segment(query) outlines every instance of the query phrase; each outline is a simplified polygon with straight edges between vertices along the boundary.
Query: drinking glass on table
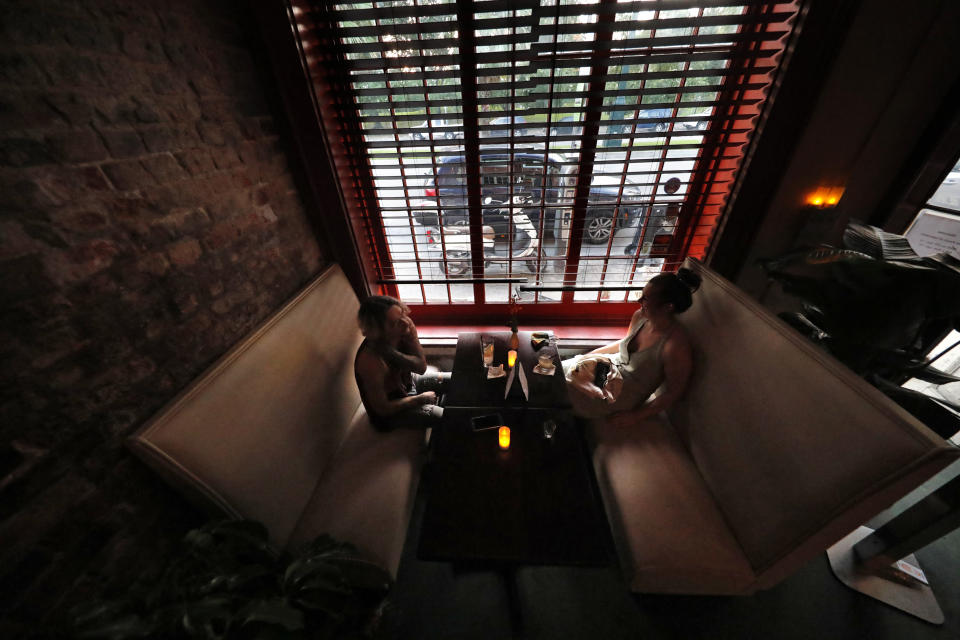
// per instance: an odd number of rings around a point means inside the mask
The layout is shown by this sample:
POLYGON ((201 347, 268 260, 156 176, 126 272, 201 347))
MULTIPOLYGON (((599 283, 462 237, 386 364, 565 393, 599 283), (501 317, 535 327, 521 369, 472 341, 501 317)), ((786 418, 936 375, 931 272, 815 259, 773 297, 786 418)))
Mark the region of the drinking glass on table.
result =
POLYGON ((544 353, 538 356, 538 365, 541 371, 548 371, 552 370, 554 366, 553 355, 544 353))
POLYGON ((492 336, 482 336, 481 339, 482 352, 483 362, 485 366, 489 366, 493 364, 494 354, 494 342, 492 336))

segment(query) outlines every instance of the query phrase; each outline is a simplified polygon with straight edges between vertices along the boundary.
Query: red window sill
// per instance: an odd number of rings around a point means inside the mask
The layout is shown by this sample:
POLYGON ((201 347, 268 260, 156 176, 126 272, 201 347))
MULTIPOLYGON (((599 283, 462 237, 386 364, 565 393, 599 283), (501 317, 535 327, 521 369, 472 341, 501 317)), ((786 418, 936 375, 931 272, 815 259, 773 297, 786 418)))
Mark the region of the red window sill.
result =
MULTIPOLYGON (((595 326, 575 325, 550 327, 543 325, 521 326, 520 330, 551 330, 562 341, 591 342, 606 343, 622 339, 626 332, 626 325, 606 326, 595 326)), ((419 336, 433 341, 454 340, 459 332, 481 332, 508 331, 507 325, 457 325, 418 324, 417 328, 419 336)))

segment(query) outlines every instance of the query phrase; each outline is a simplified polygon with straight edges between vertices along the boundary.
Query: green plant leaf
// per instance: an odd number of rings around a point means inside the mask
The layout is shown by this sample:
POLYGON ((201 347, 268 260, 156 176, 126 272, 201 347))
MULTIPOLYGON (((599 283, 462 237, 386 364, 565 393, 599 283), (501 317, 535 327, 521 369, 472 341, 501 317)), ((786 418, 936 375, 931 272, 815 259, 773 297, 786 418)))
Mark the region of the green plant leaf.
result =
POLYGON ((342 621, 348 614, 357 610, 359 605, 349 592, 337 592, 327 589, 304 589, 291 596, 290 600, 305 611, 319 612, 336 621, 342 621))
POLYGON ((187 534, 185 539, 188 553, 191 557, 189 564, 193 569, 193 573, 198 573, 197 567, 207 567, 211 575, 236 573, 241 567, 256 563, 271 568, 279 559, 280 553, 270 544, 266 528, 258 522, 247 520, 222 520, 212 522, 187 534))
POLYGON ((128 614, 112 620, 80 625, 77 631, 77 638, 89 639, 122 640, 148 637, 154 634, 155 626, 135 614, 128 614))
POLYGON ((360 558, 337 558, 330 561, 339 568, 346 583, 351 587, 384 593, 388 592, 392 585, 392 577, 384 568, 373 562, 360 558))
POLYGON ((333 556, 321 556, 310 558, 303 558, 292 563, 287 569, 284 576, 283 585, 284 591, 289 593, 296 590, 307 581, 318 581, 338 586, 343 580, 338 566, 332 564, 333 556))
POLYGON ((215 596, 185 604, 182 609, 181 623, 183 628, 191 637, 218 640, 228 637, 229 632, 235 620, 233 601, 229 597, 215 596))
POLYGON ((246 547, 265 553, 271 557, 279 555, 269 542, 269 535, 265 526, 259 522, 248 520, 235 520, 216 523, 209 531, 219 542, 234 545, 241 549, 246 547))
POLYGON ((194 529, 189 531, 188 531, 184 538, 184 541, 188 546, 193 547, 199 550, 204 550, 208 549, 214 545, 214 537, 206 531, 201 529, 194 529))
POLYGON ((162 577, 130 593, 129 602, 102 603, 82 609, 72 618, 75 637, 114 639, 135 638, 201 638, 212 640, 235 638, 362 638, 364 625, 373 619, 391 582, 388 573, 362 557, 354 546, 322 534, 298 551, 296 556, 279 552, 269 544, 266 527, 251 521, 217 521, 189 532, 183 539, 183 554, 173 559, 162 577), (147 611, 150 617, 135 614, 147 611))
POLYGON ((198 595, 209 595, 225 589, 228 582, 228 576, 216 575, 204 584, 200 585, 198 589, 197 588, 198 595))
POLYGON ((299 549, 295 556, 297 559, 306 558, 324 557, 342 555, 356 555, 358 552, 354 546, 348 543, 336 540, 327 534, 321 534, 299 549))
POLYGON ((97 624, 105 620, 113 620, 121 616, 125 616, 133 607, 133 603, 123 600, 116 601, 107 601, 88 604, 82 604, 74 607, 70 610, 69 615, 74 624, 78 625, 93 624, 97 624))
POLYGON ((214 535, 244 539, 258 545, 268 541, 269 535, 265 525, 257 521, 241 519, 235 519, 231 520, 222 520, 209 523, 204 529, 214 535))
POLYGON ((324 590, 331 593, 348 594, 352 593, 352 589, 343 580, 339 574, 321 573, 316 573, 298 584, 296 588, 288 592, 291 595, 295 595, 304 590, 324 590))
POLYGON ((246 567, 242 567, 238 572, 228 577, 226 586, 229 591, 246 591, 254 587, 271 585, 275 584, 276 570, 258 565, 251 565, 246 567))
POLYGON ((251 603, 240 612, 238 617, 242 620, 243 625, 257 622, 281 627, 288 631, 296 631, 304 628, 305 620, 303 612, 293 607, 285 600, 281 598, 275 598, 270 600, 260 600, 251 603))

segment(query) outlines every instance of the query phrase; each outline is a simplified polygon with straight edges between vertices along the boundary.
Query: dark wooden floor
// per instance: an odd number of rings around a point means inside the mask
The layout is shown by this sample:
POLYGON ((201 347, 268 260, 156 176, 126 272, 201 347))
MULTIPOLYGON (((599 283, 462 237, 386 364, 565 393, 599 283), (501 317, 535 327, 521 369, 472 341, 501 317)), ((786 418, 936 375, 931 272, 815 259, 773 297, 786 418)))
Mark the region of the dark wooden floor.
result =
MULTIPOLYGON (((916 553, 947 618, 944 626, 933 626, 850 590, 833 577, 825 553, 773 589, 747 597, 634 595, 627 591, 616 570, 540 567, 522 569, 517 572, 517 595, 523 618, 523 637, 537 639, 583 639, 674 638, 685 640, 762 638, 766 639, 855 638, 911 640, 960 639, 960 529, 916 553)), ((411 640, 450 639, 491 639, 519 637, 511 628, 506 584, 495 571, 455 571, 449 564, 416 560, 417 534, 423 507, 422 490, 415 508, 394 594, 390 625, 397 637, 411 640)))

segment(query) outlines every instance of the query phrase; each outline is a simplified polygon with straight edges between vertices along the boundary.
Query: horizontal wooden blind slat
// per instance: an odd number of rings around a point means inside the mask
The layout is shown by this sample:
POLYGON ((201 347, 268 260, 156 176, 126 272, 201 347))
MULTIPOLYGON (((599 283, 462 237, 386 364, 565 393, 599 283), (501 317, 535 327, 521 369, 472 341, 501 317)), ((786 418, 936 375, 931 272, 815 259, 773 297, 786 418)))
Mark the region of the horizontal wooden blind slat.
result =
MULTIPOLYGON (((642 105, 642 109, 654 109, 680 107, 702 110, 714 108, 732 108, 757 105, 760 99, 742 99, 724 102, 704 100, 692 100, 679 103, 673 102, 665 102, 649 103, 642 105)), ((362 112, 359 119, 362 123, 405 122, 422 123, 425 119, 425 113, 421 112, 412 114, 382 115, 371 115, 363 113, 364 109, 374 109, 379 107, 374 104, 368 105, 358 104, 357 108, 362 112)), ((527 108, 518 110, 507 109, 492 114, 487 112, 486 117, 506 117, 519 115, 532 116, 550 114, 551 110, 544 108, 527 108)), ((565 107, 556 109, 552 113, 564 115, 582 112, 582 107, 565 107)), ((434 111, 431 118, 458 118, 458 110, 447 114, 434 111)), ((459 102, 451 103, 428 102, 430 107, 450 106, 457 109, 461 106, 459 102)), ((627 105, 618 105, 618 109, 605 109, 600 112, 624 111, 627 105)), ((570 122, 571 125, 577 126, 577 122, 570 122)), ((744 116, 752 119, 754 115, 744 116)))
MULTIPOLYGON (((610 8, 598 4, 590 5, 577 4, 541 7, 539 0, 501 0, 481 3, 482 13, 525 11, 537 12, 542 11, 550 15, 558 15, 564 17, 571 17, 587 14, 610 17, 617 14, 655 11, 729 7, 752 7, 772 4, 767 0, 667 0, 628 2, 618 3, 610 8)), ((337 2, 336 16, 342 21, 381 20, 430 17, 455 15, 456 5, 453 1, 441 4, 380 6, 368 8, 351 8, 371 2, 337 2)))
MULTIPOLYGON (((582 91, 553 91, 531 92, 514 96, 508 100, 516 104, 524 104, 538 101, 550 95, 556 100, 561 100, 565 98, 586 98, 601 96, 607 96, 614 98, 618 96, 629 97, 694 94, 703 93, 716 93, 722 88, 721 84, 709 85, 687 85, 675 87, 654 87, 643 89, 631 89, 603 90, 598 92, 582 91)), ((491 92, 481 83, 477 90, 482 94, 478 99, 478 104, 500 104, 506 101, 504 97, 494 96, 483 96, 482 92, 491 92)), ((747 91, 760 89, 766 86, 766 83, 751 82, 740 85, 747 91)), ((405 101, 410 106, 419 102, 426 104, 426 101, 405 101)), ((442 87, 430 93, 444 93, 442 87)), ((646 109, 651 102, 639 106, 646 109)), ((391 94, 379 94, 386 96, 391 94)))
MULTIPOLYGON (((435 93, 459 90, 459 84, 441 85, 424 85, 418 82, 421 78, 403 78, 404 86, 399 86, 387 79, 365 79, 354 82, 353 93, 357 96, 371 96, 382 97, 394 95, 418 95, 426 92, 435 93), (380 84, 376 87, 357 86, 357 85, 380 84)), ((680 80, 684 78, 724 78, 732 74, 741 75, 741 71, 729 69, 698 69, 686 71, 681 70, 625 73, 611 73, 606 76, 607 82, 622 82, 656 80, 680 80)), ((501 78, 502 75, 478 75, 479 88, 484 91, 508 90, 527 91, 534 95, 550 93, 549 79, 541 76, 536 76, 526 80, 482 82, 484 78, 501 78)), ((752 75, 762 76, 771 72, 776 68, 768 66, 752 69, 752 75)), ((590 76, 569 78, 570 83, 582 83, 589 82, 590 76)), ((452 75, 438 75, 438 79, 459 79, 452 75)), ((561 76, 552 80, 556 84, 566 84, 561 76)))
MULTIPOLYGON (((427 65, 428 69, 404 66, 402 71, 398 63, 385 59, 380 61, 384 68, 358 69, 354 67, 348 70, 357 81, 370 79, 380 81, 410 81, 433 80, 445 78, 459 78, 459 69, 453 67, 445 68, 437 61, 433 64, 427 65)), ((628 55, 617 58, 617 67, 677 63, 683 65, 707 64, 720 61, 732 63, 750 56, 731 55, 725 47, 724 50, 708 50, 673 52, 654 51, 643 55, 628 55)), ((578 69, 583 66, 589 66, 590 59, 584 56, 575 56, 554 59, 542 56, 528 62, 531 74, 542 70, 555 70, 578 69)), ((766 57, 761 51, 760 60, 766 64, 772 63, 773 51, 766 57)), ((402 64, 407 64, 410 60, 404 59, 402 64)), ((567 76, 556 75, 558 79, 567 76)))
MULTIPOLYGON (((449 258, 441 251, 426 252, 423 220, 415 211, 435 211, 434 220, 466 215, 468 181, 486 197, 486 184, 507 186, 507 196, 537 173, 551 186, 555 170, 560 184, 540 189, 539 216, 569 217, 571 252, 506 262, 487 275, 483 257, 466 258, 467 275, 486 277, 506 286, 514 275, 530 273, 534 282, 546 274, 532 264, 554 265, 563 273, 568 258, 581 268, 567 268, 565 289, 612 290, 607 267, 630 274, 624 289, 634 288, 634 271, 655 234, 669 234, 670 250, 701 252, 709 242, 762 104, 795 13, 796 3, 723 0, 666 0, 543 5, 537 0, 502 0, 419 5, 419 1, 310 3, 315 26, 299 30, 305 43, 333 40, 344 64, 345 89, 336 108, 351 113, 331 134, 348 141, 350 170, 341 172, 345 190, 357 193, 358 212, 376 242, 367 242, 371 249, 388 245, 388 254, 374 257, 383 279, 419 286, 423 297, 438 269, 445 274, 449 258), (585 239, 598 205, 613 211, 609 240, 589 247, 585 239), (440 176, 462 175, 462 200, 456 204, 436 198, 440 176), (621 217, 646 211, 640 220, 621 217), (693 217, 678 217, 681 207, 693 217), (575 275, 577 286, 566 288, 575 275)), ((497 200, 470 213, 471 230, 502 206, 497 200)), ((499 293, 472 283, 466 290, 471 301, 499 293)), ((437 227, 430 243, 452 241, 458 234, 437 227)), ((330 58, 308 54, 308 69, 320 71, 330 58)), ((451 303, 454 284, 444 276, 439 286, 451 303)), ((599 302, 578 292, 570 301, 599 302)), ((468 238, 472 251, 480 251, 480 238, 468 238)), ((662 265, 670 266, 683 256, 672 253, 662 265)), ((552 229, 540 218, 539 235, 552 229)))
MULTIPOLYGON (((735 27, 745 24, 766 24, 781 23, 792 15, 788 12, 765 14, 758 19, 742 14, 732 14, 708 16, 622 20, 581 24, 574 23, 556 24, 551 20, 544 22, 542 16, 536 15, 480 19, 475 22, 475 27, 478 32, 478 44, 487 44, 486 40, 490 36, 483 33, 492 30, 506 30, 525 40, 532 36, 535 41, 540 34, 557 34, 564 35, 602 33, 624 33, 639 31, 720 27, 735 27), (531 32, 523 33, 528 27, 531 32)), ((392 36, 419 36, 456 30, 455 16, 451 15, 449 21, 413 22, 345 27, 341 29, 341 37, 348 39, 362 37, 379 37, 385 34, 392 36)))
MULTIPOLYGON (((668 145, 653 145, 641 147, 645 150, 658 151, 657 150, 694 151, 712 146, 705 143, 677 143, 668 145)), ((410 158, 412 154, 408 153, 389 151, 378 153, 371 150, 375 148, 380 149, 384 147, 375 147, 362 156, 370 159, 391 159, 410 158)), ((484 153, 493 153, 508 150, 509 146, 505 140, 494 144, 489 144, 493 139, 482 139, 481 144, 488 143, 489 147, 480 151, 484 153)), ((398 145, 387 147, 391 149, 397 146, 401 148, 418 149, 427 146, 424 142, 414 143, 403 141, 398 145)), ((515 145, 517 152, 524 152, 529 150, 530 145, 517 138, 515 145)), ((608 136, 598 136, 598 140, 618 140, 622 137, 615 135, 608 136)), ((731 148, 745 145, 747 141, 728 143, 731 148)), ((554 147, 551 151, 556 152, 570 151, 570 149, 554 147)), ((723 156, 729 159, 733 159, 739 156, 723 156)), ((624 150, 618 147, 610 147, 614 150, 624 150)), ((438 147, 446 142, 434 143, 438 147)), ((678 159, 686 159, 682 157, 678 159)))
MULTIPOLYGON (((732 48, 743 42, 756 42, 780 40, 788 31, 763 31, 763 32, 704 34, 696 35, 675 35, 627 38, 615 40, 610 44, 609 57, 614 57, 622 52, 660 47, 681 46, 695 48, 699 46, 722 45, 732 48)), ((507 51, 499 52, 477 51, 479 63, 502 60, 501 56, 508 54, 513 58, 533 57, 546 52, 560 53, 591 48, 592 39, 585 41, 559 41, 541 42, 539 30, 526 34, 507 34, 477 38, 478 47, 505 47, 507 51), (529 44, 529 51, 515 47, 524 43, 529 44)), ((455 48, 460 42, 456 37, 409 40, 398 40, 352 43, 343 43, 343 49, 349 59, 353 54, 376 53, 387 51, 414 51, 455 48)), ((596 35, 597 28, 573 32, 568 35, 596 35)))

